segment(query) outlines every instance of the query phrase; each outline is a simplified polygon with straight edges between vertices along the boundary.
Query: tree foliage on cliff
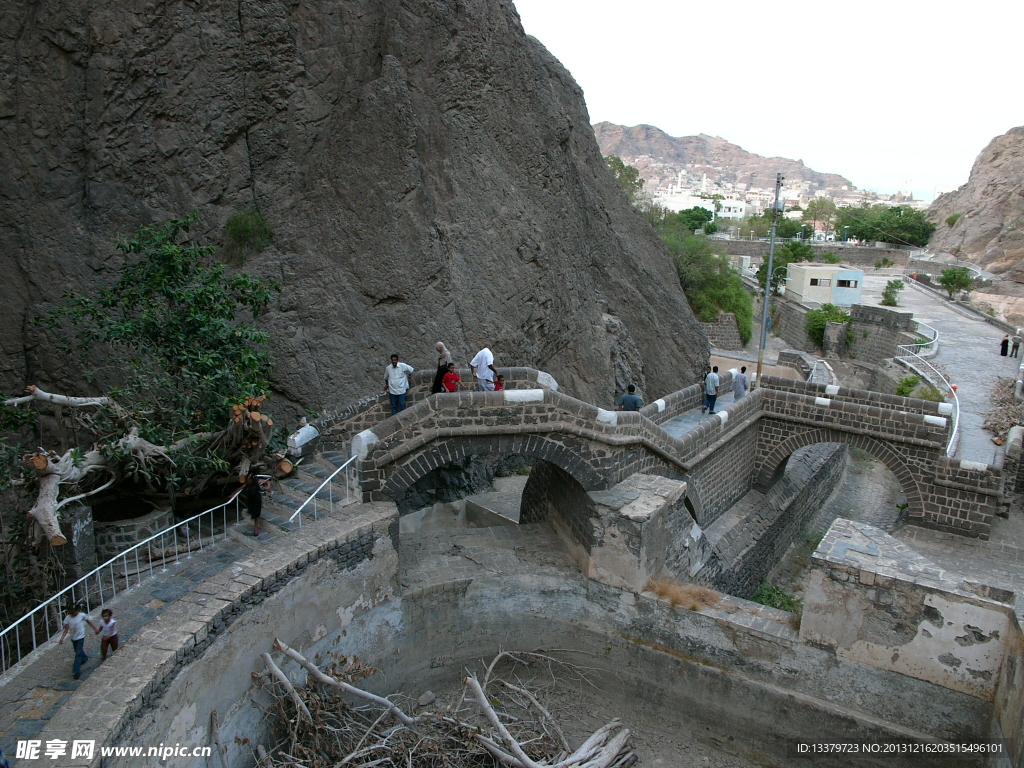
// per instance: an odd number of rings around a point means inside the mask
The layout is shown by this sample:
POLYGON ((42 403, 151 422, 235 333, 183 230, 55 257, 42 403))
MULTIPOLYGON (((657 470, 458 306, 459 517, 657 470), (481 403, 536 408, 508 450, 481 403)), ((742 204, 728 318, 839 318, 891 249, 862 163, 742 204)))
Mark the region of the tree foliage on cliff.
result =
POLYGON ((730 312, 735 314, 740 337, 744 344, 748 343, 752 335, 753 301, 739 274, 732 266, 727 257, 715 255, 710 240, 704 236, 688 234, 677 225, 665 229, 661 234, 674 258, 681 286, 696 316, 704 322, 716 322, 720 312, 730 312))
POLYGON ((613 173, 619 186, 625 191, 630 202, 635 202, 639 197, 644 183, 640 176, 638 169, 628 165, 618 156, 612 155, 604 158, 606 163, 613 173))
POLYGON ((196 214, 164 224, 146 226, 116 246, 130 257, 116 282, 92 296, 71 294, 41 322, 62 345, 65 353, 80 363, 88 382, 110 382, 104 396, 72 397, 49 393, 30 385, 25 395, 4 401, 4 425, 26 436, 22 422, 32 419, 36 407, 55 407, 72 413, 76 432, 86 443, 73 446, 61 455, 38 448, 23 454, 11 438, 5 439, 5 481, 38 487, 36 503, 30 512, 52 543, 63 543, 56 515, 62 506, 128 479, 144 487, 151 496, 200 491, 213 474, 226 471, 235 459, 244 470, 269 443, 270 419, 258 414, 271 365, 264 349, 269 337, 247 321, 263 312, 278 285, 241 274, 228 275, 225 264, 210 259, 215 248, 182 238, 196 221, 196 214), (230 419, 228 406, 236 406, 230 419))

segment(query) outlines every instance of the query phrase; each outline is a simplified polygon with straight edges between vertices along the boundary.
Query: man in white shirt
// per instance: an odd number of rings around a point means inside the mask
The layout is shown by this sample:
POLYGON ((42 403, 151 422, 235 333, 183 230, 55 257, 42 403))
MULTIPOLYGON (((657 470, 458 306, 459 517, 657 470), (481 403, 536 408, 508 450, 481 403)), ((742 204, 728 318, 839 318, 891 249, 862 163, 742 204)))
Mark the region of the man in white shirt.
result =
POLYGON ((486 346, 476 354, 470 363, 471 372, 477 379, 477 389, 480 391, 494 391, 494 379, 497 372, 493 365, 494 358, 492 353, 486 346))
POLYGON ((740 371, 734 374, 732 388, 734 397, 734 401, 738 401, 748 393, 749 389, 749 379, 746 373, 746 367, 742 366, 740 371))
POLYGON ((409 388, 409 380, 408 375, 415 370, 407 364, 399 362, 398 354, 392 354, 391 359, 391 364, 386 367, 384 389, 389 395, 392 416, 406 408, 406 394, 409 388))
POLYGON ((65 639, 69 634, 75 653, 73 668, 73 679, 79 679, 82 665, 89 659, 84 650, 85 629, 83 624, 88 624, 95 632, 96 628, 85 613, 81 612, 80 608, 77 604, 71 606, 63 621, 64 629, 58 644, 63 644, 65 639))

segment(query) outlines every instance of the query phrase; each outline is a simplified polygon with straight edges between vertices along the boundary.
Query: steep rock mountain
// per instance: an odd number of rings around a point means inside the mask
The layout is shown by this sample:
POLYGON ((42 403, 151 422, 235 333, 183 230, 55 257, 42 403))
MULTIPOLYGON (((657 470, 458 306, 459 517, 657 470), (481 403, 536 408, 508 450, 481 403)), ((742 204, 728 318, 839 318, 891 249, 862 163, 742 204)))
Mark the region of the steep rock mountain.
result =
POLYGON ((485 343, 493 348, 497 365, 528 365, 551 371, 569 393, 610 405, 616 381, 635 380, 650 399, 695 381, 709 349, 678 285, 671 260, 657 236, 628 203, 601 159, 580 89, 556 59, 524 33, 512 3, 504 0, 349 0, 125 1, 10 0, 0 18, 0 115, 3 209, 0 215, 1 286, 0 382, 11 393, 29 381, 82 391, 81 372, 69 367, 30 320, 70 289, 81 290, 112 280, 123 258, 110 244, 140 224, 200 210, 208 238, 220 242, 227 217, 256 204, 274 231, 273 244, 245 262, 245 270, 281 280, 284 290, 261 324, 272 333, 276 388, 290 402, 318 409, 379 389, 388 355, 395 350, 416 367, 433 366, 433 343, 443 339, 463 365, 485 343))
POLYGON ((602 121, 592 126, 603 156, 617 155, 626 162, 638 166, 646 179, 652 178, 660 172, 637 164, 637 158, 645 155, 666 168, 660 169, 666 180, 673 180, 674 169, 681 169, 688 165, 699 165, 698 172, 706 172, 710 181, 725 181, 769 189, 774 187, 777 172, 782 172, 788 182, 808 181, 811 185, 810 190, 829 188, 854 187, 850 181, 839 175, 819 173, 807 167, 802 161, 775 157, 766 158, 747 151, 721 138, 704 135, 673 137, 653 126, 643 125, 628 127, 602 121))
MULTIPOLYGON (((992 272, 1001 273, 1006 280, 1013 283, 1024 283, 1024 162, 1024 125, 993 139, 975 161, 968 182, 956 190, 937 197, 928 210, 928 218, 938 226, 929 244, 931 250, 976 262, 992 272), (951 225, 947 220, 955 216, 951 225)), ((1004 285, 1003 292, 1015 289, 1004 285)), ((1024 295, 1020 288, 1015 295, 1024 295)))

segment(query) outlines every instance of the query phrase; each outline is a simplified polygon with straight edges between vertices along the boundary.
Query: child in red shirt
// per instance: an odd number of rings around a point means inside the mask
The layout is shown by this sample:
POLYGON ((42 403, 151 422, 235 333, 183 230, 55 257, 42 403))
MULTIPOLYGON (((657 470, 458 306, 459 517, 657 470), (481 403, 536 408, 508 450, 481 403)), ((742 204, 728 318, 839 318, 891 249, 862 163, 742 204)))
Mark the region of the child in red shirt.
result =
POLYGON ((495 381, 494 391, 500 391, 505 389, 505 379, 504 375, 498 375, 495 381))
POLYGON ((455 392, 458 388, 461 379, 455 370, 455 363, 449 363, 447 372, 442 379, 442 385, 445 392, 455 392))

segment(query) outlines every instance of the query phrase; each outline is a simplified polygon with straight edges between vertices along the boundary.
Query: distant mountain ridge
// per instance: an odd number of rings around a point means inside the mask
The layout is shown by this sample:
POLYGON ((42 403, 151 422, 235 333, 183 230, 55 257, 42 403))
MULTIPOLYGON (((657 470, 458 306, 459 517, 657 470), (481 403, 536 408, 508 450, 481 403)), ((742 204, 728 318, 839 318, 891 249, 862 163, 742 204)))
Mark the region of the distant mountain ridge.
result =
POLYGON ((820 189, 849 187, 856 188, 849 180, 837 174, 821 173, 807 167, 802 161, 776 157, 767 158, 747 151, 721 138, 705 135, 673 137, 652 125, 624 126, 608 122, 601 122, 592 126, 603 156, 615 155, 638 168, 648 185, 659 186, 673 182, 679 169, 707 175, 709 182, 726 182, 768 189, 773 188, 777 172, 783 173, 789 183, 808 182, 810 192, 820 189))

